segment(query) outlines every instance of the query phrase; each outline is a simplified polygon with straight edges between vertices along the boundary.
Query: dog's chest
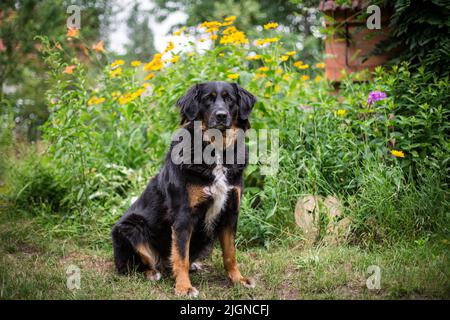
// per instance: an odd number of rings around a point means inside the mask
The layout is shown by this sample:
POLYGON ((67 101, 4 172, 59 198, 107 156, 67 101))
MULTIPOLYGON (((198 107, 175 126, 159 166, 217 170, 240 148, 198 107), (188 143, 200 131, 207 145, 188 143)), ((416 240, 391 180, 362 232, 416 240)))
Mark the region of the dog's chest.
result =
POLYGON ((205 194, 213 198, 213 202, 206 212, 204 224, 205 225, 205 229, 209 234, 213 231, 217 218, 225 205, 229 191, 231 187, 228 182, 226 176, 226 169, 223 165, 219 164, 213 169, 214 180, 212 184, 205 187, 204 190, 205 194))

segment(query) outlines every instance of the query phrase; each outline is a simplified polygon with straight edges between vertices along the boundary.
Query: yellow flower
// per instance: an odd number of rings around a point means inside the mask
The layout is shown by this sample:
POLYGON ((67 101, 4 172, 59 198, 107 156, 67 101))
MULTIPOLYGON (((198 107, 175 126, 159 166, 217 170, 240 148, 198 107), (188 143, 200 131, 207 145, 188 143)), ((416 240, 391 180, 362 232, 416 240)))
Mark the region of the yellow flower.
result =
POLYGON ((175 36, 180 36, 182 32, 186 30, 186 27, 185 26, 179 29, 172 34, 175 36))
POLYGON ((152 79, 155 75, 153 72, 149 74, 143 79, 146 81, 152 79))
POLYGON ((122 65, 126 62, 123 60, 115 60, 111 65, 112 69, 113 68, 117 66, 122 65))
POLYGON ((175 63, 179 60, 179 56, 177 55, 173 55, 171 60, 170 61, 170 62, 175 63))
POLYGON ((249 56, 247 56, 246 59, 249 60, 257 60, 262 58, 262 56, 257 54, 249 56))
POLYGON ((94 96, 90 98, 87 103, 89 106, 92 105, 97 105, 103 103, 105 100, 105 98, 99 98, 95 96, 94 96))
POLYGON ((140 66, 141 65, 141 61, 135 60, 131 62, 131 66, 136 67, 140 66))
POLYGON ((295 67, 301 67, 299 66, 303 65, 303 61, 299 60, 300 61, 296 61, 294 64, 295 67))
POLYGON ((227 22, 234 21, 236 20, 236 16, 231 16, 227 17, 223 20, 227 22))
POLYGON ((307 64, 302 65, 304 64, 298 66, 296 67, 302 70, 308 69, 309 67, 309 65, 307 64))
POLYGON ((274 84, 270 81, 269 81, 265 83, 265 86, 266 88, 271 86, 274 84))
POLYGON ((210 37, 211 40, 215 40, 219 37, 215 34, 212 34, 210 37))
POLYGON ((199 25, 200 28, 207 29, 214 29, 218 30, 218 28, 222 26, 222 23, 217 21, 205 21, 199 25))
POLYGON ((316 82, 320 82, 322 78, 320 76, 316 76, 314 80, 316 82))
POLYGON ((109 73, 110 75, 110 77, 115 77, 122 74, 122 69, 123 68, 119 67, 113 70, 109 73))
POLYGON ((325 63, 317 63, 316 66, 318 68, 325 68, 325 63))
POLYGON ((274 88, 275 92, 279 92, 281 89, 281 87, 278 83, 277 86, 276 84, 274 88))
POLYGON ((239 76, 239 74, 237 73, 232 73, 234 74, 229 74, 228 73, 227 78, 232 79, 233 79, 233 80, 238 78, 239 76))
POLYGON ((278 68, 275 70, 275 74, 280 75, 283 73, 283 69, 282 68, 278 68))
POLYGON ((294 56, 296 52, 294 51, 291 51, 284 53, 288 56, 294 56))
POLYGON ((149 71, 156 71, 162 69, 164 65, 163 66, 162 54, 160 53, 158 53, 154 55, 153 60, 148 63, 144 66, 144 70, 149 71))
POLYGON ((244 44, 248 43, 248 40, 243 32, 238 30, 233 26, 227 28, 222 32, 223 34, 222 38, 220 40, 220 44, 236 44, 234 45, 240 44, 244 44))
POLYGON ((403 158, 405 157, 405 155, 403 151, 396 150, 392 150, 390 151, 391 155, 392 155, 396 157, 403 158))
POLYGON ((302 75, 301 78, 302 81, 306 81, 309 80, 310 77, 307 75, 302 75))
POLYGON ((274 29, 278 27, 278 23, 272 22, 264 25, 264 29, 268 30, 269 29, 274 29))
POLYGON ((264 72, 269 71, 269 67, 265 66, 261 67, 256 70, 259 71, 264 72))
POLYGON ((343 117, 347 114, 348 111, 345 109, 338 109, 336 113, 336 115, 343 117))
POLYGON ((257 79, 263 78, 268 76, 264 73, 256 73, 254 78, 257 79))
POLYGON ((223 53, 219 53, 220 58, 221 57, 224 57, 226 55, 223 53))
POLYGON ((174 45, 172 41, 169 41, 165 50, 165 52, 168 52, 174 49, 174 45))
POLYGON ((111 96, 112 94, 112 97, 116 98, 117 97, 121 94, 119 91, 116 91, 112 92, 111 96))
POLYGON ((281 56, 280 60, 283 62, 288 60, 289 58, 290 57, 286 55, 282 55, 284 56, 281 56))
POLYGON ((290 80, 290 78, 289 74, 285 74, 282 78, 283 80, 288 81, 290 80))
POLYGON ((263 44, 271 43, 279 41, 279 38, 275 37, 273 38, 258 39, 255 41, 255 45, 260 46, 265 45, 263 44))

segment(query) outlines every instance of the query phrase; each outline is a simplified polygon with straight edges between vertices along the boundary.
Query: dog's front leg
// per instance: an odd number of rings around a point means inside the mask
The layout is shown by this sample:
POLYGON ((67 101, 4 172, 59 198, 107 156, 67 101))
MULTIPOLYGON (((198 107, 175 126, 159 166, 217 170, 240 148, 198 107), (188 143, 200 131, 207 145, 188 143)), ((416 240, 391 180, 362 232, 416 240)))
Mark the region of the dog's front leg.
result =
POLYGON ((227 273, 229 279, 235 284, 240 283, 246 287, 251 288, 255 288, 255 283, 253 279, 244 277, 241 274, 237 262, 236 258, 235 237, 235 232, 229 227, 221 230, 219 234, 219 239, 221 246, 223 255, 223 259, 224 267, 227 273))
POLYGON ((179 295, 187 295, 193 297, 198 297, 198 290, 190 284, 189 269, 190 264, 189 257, 189 250, 192 228, 190 224, 186 223, 176 223, 172 228, 172 238, 171 255, 172 269, 175 280, 175 293, 179 295))

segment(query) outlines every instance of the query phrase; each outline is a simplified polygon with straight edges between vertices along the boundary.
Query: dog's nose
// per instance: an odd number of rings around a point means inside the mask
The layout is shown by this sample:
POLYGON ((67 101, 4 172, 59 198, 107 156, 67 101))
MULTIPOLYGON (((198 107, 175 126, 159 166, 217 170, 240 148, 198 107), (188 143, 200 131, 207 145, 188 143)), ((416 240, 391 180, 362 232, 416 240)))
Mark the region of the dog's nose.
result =
POLYGON ((227 117, 227 113, 224 111, 218 111, 216 114, 216 119, 221 122, 222 122, 226 121, 227 117))

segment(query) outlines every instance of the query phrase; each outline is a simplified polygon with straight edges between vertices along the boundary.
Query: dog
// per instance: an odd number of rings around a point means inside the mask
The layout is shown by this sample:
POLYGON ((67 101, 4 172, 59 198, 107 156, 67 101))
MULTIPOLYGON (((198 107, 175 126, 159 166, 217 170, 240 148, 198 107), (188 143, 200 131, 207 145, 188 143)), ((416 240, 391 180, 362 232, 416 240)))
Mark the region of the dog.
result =
MULTIPOLYGON (((230 164, 226 162, 207 163, 203 161, 191 163, 174 163, 173 151, 181 144, 181 140, 172 142, 160 172, 152 178, 141 195, 117 222, 112 229, 112 238, 115 266, 118 273, 125 274, 133 270, 142 271, 148 280, 159 280, 163 271, 170 268, 175 279, 175 291, 176 295, 198 296, 198 290, 192 286, 189 275, 190 270, 198 268, 198 261, 210 255, 216 238, 220 242, 225 270, 229 279, 234 284, 241 284, 247 287, 254 287, 254 280, 241 275, 236 259, 235 238, 243 186, 243 172, 248 162, 248 150, 244 143, 245 156, 242 164, 235 160, 230 164)), ((250 128, 249 116, 256 102, 256 97, 236 83, 220 82, 209 82, 194 85, 176 102, 180 110, 182 127, 192 138, 195 134, 195 124, 199 122, 202 135, 201 152, 213 144, 216 148, 211 154, 224 156, 225 151, 232 151, 233 160, 238 157, 237 130, 245 131, 250 128), (223 141, 219 143, 220 139, 208 137, 205 133, 210 129, 223 135, 223 141)), ((195 156, 191 142, 183 155, 195 156)))

